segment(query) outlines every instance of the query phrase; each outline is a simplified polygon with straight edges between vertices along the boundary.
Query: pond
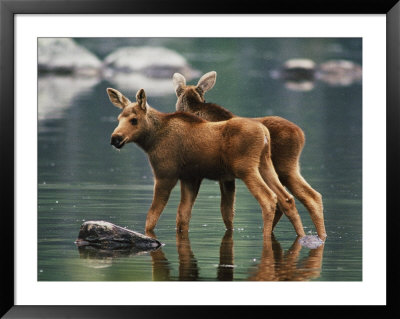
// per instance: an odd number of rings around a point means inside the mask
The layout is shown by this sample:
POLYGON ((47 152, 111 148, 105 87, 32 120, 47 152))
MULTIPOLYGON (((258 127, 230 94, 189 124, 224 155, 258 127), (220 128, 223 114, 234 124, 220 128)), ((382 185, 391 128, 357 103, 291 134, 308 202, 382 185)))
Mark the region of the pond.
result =
MULTIPOLYGON (((264 238, 262 231, 262 218, 260 206, 241 181, 237 179, 234 231, 226 231, 219 209, 220 191, 217 181, 204 180, 193 209, 189 233, 177 234, 175 228, 176 211, 180 200, 179 184, 174 189, 155 230, 156 237, 164 244, 159 250, 137 254, 124 251, 104 251, 78 247, 74 244, 82 223, 91 220, 103 220, 143 233, 147 211, 152 201, 153 191, 153 177, 151 168, 142 149, 131 143, 119 151, 110 145, 110 136, 117 124, 118 109, 111 104, 106 93, 106 88, 114 87, 133 100, 138 89, 132 85, 131 89, 119 88, 110 79, 61 75, 39 75, 38 135, 38 281, 164 281, 362 281, 362 86, 360 82, 344 81, 334 83, 320 79, 307 81, 301 88, 277 78, 275 71, 290 59, 300 58, 312 60, 318 65, 330 60, 346 60, 362 65, 362 39, 306 38, 218 38, 81 38, 74 41, 92 52, 101 60, 115 49, 127 46, 160 46, 179 52, 200 75, 212 70, 218 73, 216 84, 206 95, 207 100, 224 106, 236 114, 244 117, 281 116, 297 124, 305 132, 306 142, 300 161, 302 174, 309 184, 323 195, 325 223, 328 237, 325 244, 313 249, 301 246, 287 217, 282 217, 271 239, 264 238)), ((171 79, 170 92, 148 94, 148 104, 162 112, 174 112, 176 100, 171 79)), ((307 235, 316 235, 315 228, 305 207, 296 199, 297 206, 307 235)), ((151 80, 142 87, 151 92, 151 80)), ((198 76, 189 82, 197 84, 198 76)))

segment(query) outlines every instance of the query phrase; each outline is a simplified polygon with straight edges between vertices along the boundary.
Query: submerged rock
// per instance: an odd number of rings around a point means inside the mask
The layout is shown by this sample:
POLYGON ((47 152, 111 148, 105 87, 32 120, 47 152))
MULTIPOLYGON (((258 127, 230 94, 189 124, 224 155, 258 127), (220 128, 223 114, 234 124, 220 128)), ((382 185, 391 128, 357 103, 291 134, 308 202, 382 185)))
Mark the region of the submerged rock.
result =
POLYGON ((159 248, 162 244, 158 240, 119 226, 113 224, 105 221, 87 221, 81 225, 78 238, 75 242, 78 246, 84 246, 88 245, 103 249, 112 249, 135 248, 136 250, 151 250, 159 248))

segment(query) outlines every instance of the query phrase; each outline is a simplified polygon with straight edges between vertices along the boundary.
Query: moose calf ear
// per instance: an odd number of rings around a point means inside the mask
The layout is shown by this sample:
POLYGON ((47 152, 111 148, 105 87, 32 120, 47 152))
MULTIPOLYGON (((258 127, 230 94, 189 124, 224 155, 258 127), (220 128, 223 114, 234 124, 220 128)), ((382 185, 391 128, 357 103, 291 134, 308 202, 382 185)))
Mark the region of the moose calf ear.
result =
POLYGON ((184 76, 182 74, 178 73, 174 73, 173 78, 173 83, 174 87, 177 97, 178 97, 182 94, 183 90, 183 87, 186 86, 186 80, 184 76))
POLYGON ((205 74, 200 78, 198 82, 197 87, 201 88, 204 93, 211 89, 215 84, 216 80, 216 75, 218 74, 214 71, 212 71, 205 74))
POLYGON ((122 93, 115 89, 111 88, 107 88, 107 93, 111 102, 117 107, 122 108, 122 109, 131 103, 129 99, 125 97, 122 93))
POLYGON ((136 96, 136 100, 140 107, 145 111, 146 111, 146 107, 147 101, 146 95, 144 89, 140 89, 137 93, 136 96))

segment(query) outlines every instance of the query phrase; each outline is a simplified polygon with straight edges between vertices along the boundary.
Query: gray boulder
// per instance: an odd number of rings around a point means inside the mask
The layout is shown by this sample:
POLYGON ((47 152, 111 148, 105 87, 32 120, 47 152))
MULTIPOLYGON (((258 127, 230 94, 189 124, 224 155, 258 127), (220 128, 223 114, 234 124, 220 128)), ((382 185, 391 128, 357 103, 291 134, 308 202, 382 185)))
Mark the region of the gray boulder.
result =
POLYGON ((354 83, 362 81, 362 67, 356 63, 346 60, 331 60, 320 64, 316 75, 317 79, 318 79, 330 85, 335 86, 348 86, 354 83))
POLYGON ((79 45, 71 38, 38 38, 38 67, 39 75, 50 73, 52 74, 73 75, 95 76, 100 74, 102 64, 101 60, 88 50, 85 48, 79 45))
POLYGON ((344 60, 331 60, 318 64, 309 59, 291 59, 286 61, 281 68, 270 72, 271 78, 278 79, 285 81, 285 86, 289 89, 299 91, 309 91, 313 89, 315 81, 320 81, 326 83, 327 85, 341 87, 350 85, 361 82, 362 78, 362 66, 352 61, 344 60))
POLYGON ((122 90, 135 91, 144 87, 149 94, 155 96, 160 96, 170 94, 172 86, 171 79, 174 73, 178 72, 182 74, 189 80, 194 78, 200 75, 199 71, 192 68, 183 56, 172 50, 162 47, 141 46, 143 47, 124 47, 117 49, 105 57, 103 64, 103 74, 106 79, 115 86, 122 90))
POLYGON ((139 233, 113 224, 105 221, 86 221, 81 225, 78 238, 75 242, 76 245, 81 246, 89 245, 95 247, 103 249, 115 249, 134 248, 138 250, 153 250, 159 248, 162 244, 157 240, 139 233))

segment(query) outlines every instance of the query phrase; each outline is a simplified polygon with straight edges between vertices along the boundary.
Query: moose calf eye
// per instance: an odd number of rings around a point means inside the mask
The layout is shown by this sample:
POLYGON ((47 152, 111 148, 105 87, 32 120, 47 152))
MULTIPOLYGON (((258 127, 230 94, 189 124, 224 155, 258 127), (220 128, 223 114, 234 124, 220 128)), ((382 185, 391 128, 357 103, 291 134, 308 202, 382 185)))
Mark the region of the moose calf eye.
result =
POLYGON ((133 125, 137 125, 137 118, 134 118, 130 120, 130 123, 133 125))

